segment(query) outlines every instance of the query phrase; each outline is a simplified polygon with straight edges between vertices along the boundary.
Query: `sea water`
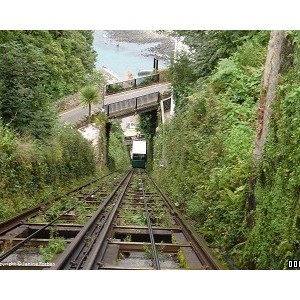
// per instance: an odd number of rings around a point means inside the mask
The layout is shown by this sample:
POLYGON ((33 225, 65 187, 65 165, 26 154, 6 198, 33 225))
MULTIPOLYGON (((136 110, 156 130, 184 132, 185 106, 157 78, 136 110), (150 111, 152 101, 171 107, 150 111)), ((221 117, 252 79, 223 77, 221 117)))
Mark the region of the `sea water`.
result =
MULTIPOLYGON (((108 68, 122 80, 128 79, 126 78, 129 71, 133 76, 136 77, 138 72, 142 70, 151 70, 153 67, 153 61, 154 57, 142 55, 144 51, 144 55, 150 47, 154 47, 158 45, 158 42, 152 43, 147 43, 141 44, 128 42, 124 42, 116 40, 110 39, 107 33, 104 30, 94 31, 94 39, 93 46, 97 54, 96 68, 99 69, 104 66, 108 68)), ((167 61, 159 60, 159 69, 167 65, 167 61)))

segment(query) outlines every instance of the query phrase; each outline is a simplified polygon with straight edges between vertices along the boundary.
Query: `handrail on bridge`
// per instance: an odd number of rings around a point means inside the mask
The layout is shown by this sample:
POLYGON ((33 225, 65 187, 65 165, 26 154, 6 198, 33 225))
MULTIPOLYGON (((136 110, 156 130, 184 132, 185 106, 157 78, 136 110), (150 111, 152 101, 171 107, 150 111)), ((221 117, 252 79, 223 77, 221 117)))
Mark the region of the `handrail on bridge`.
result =
POLYGON ((144 109, 146 104, 148 108, 149 104, 154 105, 155 103, 155 105, 161 101, 165 101, 166 100, 171 99, 171 97, 167 97, 163 99, 159 99, 159 92, 154 92, 152 93, 146 94, 136 97, 131 98, 121 101, 114 102, 109 104, 105 104, 103 105, 103 109, 108 117, 110 116, 110 107, 115 106, 119 105, 118 104, 126 102, 129 103, 133 100, 134 100, 134 103, 131 103, 134 105, 129 105, 120 110, 116 110, 111 113, 114 113, 121 112, 122 110, 131 109, 135 112, 136 112, 140 109, 144 109), (138 100, 144 98, 142 97, 148 96, 155 95, 156 93, 157 97, 155 101, 148 102, 144 103, 137 103, 139 102, 138 100))
POLYGON ((154 92, 152 93, 144 94, 137 97, 130 98, 128 99, 122 100, 115 102, 107 104, 103 103, 103 108, 105 111, 107 116, 111 115, 110 114, 110 107, 112 106, 116 106, 121 103, 127 102, 127 103, 133 100, 135 100, 134 105, 133 105, 130 107, 136 111, 140 107, 138 104, 139 101, 138 100, 143 98, 147 96, 150 97, 152 96, 150 95, 157 95, 157 99, 156 100, 151 102, 152 103, 158 103, 159 101, 159 92, 154 92))
POLYGON ((105 86, 104 95, 110 95, 121 92, 138 88, 142 86, 148 86, 154 83, 159 83, 160 81, 160 73, 155 73, 148 75, 134 78, 129 80, 121 81, 114 83, 108 84, 105 86), (146 79, 150 79, 153 78, 153 81, 149 81, 149 84, 146 79))
POLYGON ((139 98, 152 95, 157 94, 159 94, 159 92, 151 92, 153 93, 148 93, 140 95, 139 96, 130 98, 123 100, 118 101, 111 103, 105 104, 103 101, 103 106, 107 106, 116 104, 126 101, 130 101, 130 100, 139 98))

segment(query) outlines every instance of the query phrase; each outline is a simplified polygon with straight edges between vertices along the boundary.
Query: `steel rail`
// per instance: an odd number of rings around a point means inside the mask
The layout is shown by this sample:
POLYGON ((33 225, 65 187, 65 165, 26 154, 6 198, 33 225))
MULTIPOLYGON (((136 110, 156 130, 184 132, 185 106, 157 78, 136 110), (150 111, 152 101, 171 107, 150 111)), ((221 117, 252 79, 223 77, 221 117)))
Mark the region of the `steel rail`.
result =
POLYGON ((66 193, 57 196, 49 200, 43 202, 36 206, 21 213, 14 217, 0 223, 0 236, 9 230, 10 230, 21 223, 22 223, 22 221, 34 216, 45 207, 47 208, 50 205, 54 202, 65 196, 69 195, 83 188, 107 177, 119 171, 115 171, 108 174, 104 176, 99 177, 85 184, 71 190, 66 193))
MULTIPOLYGON (((104 240, 104 237, 107 233, 111 225, 115 215, 114 211, 118 209, 120 202, 116 201, 118 202, 114 204, 114 208, 111 213, 104 216, 99 227, 97 229, 98 233, 94 235, 92 242, 91 242, 89 247, 85 251, 79 262, 77 263, 76 270, 80 269, 83 264, 85 259, 86 259, 92 250, 92 254, 90 255, 93 257, 88 260, 92 261, 96 260, 97 255, 104 240)), ((127 187, 130 180, 130 178, 129 178, 124 189, 124 191, 125 191, 127 187)), ((89 265, 85 268, 89 269, 92 267, 89 265)), ((121 199, 123 198, 124 194, 123 192, 121 199)))
MULTIPOLYGON (((0 256, 0 262, 9 256, 21 247, 26 243, 28 242, 42 231, 44 230, 53 224, 63 216, 75 208, 76 208, 77 204, 75 204, 60 214, 60 215, 50 222, 46 224, 26 238, 11 248, 6 252, 1 255, 0 256)), ((90 184, 85 184, 83 187, 77 188, 59 197, 57 200, 64 196, 76 191, 97 181, 98 180, 93 180, 93 182, 88 183, 90 184)), ((103 187, 101 186, 92 192, 93 193, 94 193, 98 191, 103 187)), ((90 193, 82 199, 86 199, 90 197, 91 193, 90 193)), ((102 179, 114 173, 114 172, 102 177, 102 179)))
POLYGON ((212 255, 211 251, 208 246, 204 238, 199 235, 197 237, 190 226, 185 222, 183 217, 181 214, 158 186, 151 176, 147 174, 148 177, 154 185, 159 192, 162 198, 165 202, 178 223, 181 227, 183 232, 188 238, 196 254, 202 263, 207 266, 211 269, 216 269, 214 270, 222 269, 221 265, 212 255))
MULTIPOLYGON (((97 231, 95 235, 94 234, 93 239, 90 243, 90 244, 87 249, 86 248, 84 252, 80 251, 82 252, 77 253, 79 254, 83 254, 79 262, 75 262, 72 264, 76 265, 75 269, 77 270, 81 268, 85 260, 88 256, 94 246, 96 241, 99 236, 100 233, 103 228, 104 225, 106 221, 108 216, 105 216, 104 218, 98 221, 99 225, 98 227, 97 225, 97 231)), ((84 247, 82 247, 82 251, 83 250, 84 247)))
POLYGON ((154 236, 149 212, 147 203, 145 195, 145 191, 142 179, 140 179, 141 181, 142 191, 142 195, 144 203, 144 208, 146 213, 146 217, 148 229, 150 237, 150 239, 152 250, 153 257, 155 265, 156 270, 160 270, 160 265, 157 250, 156 248, 154 236))
POLYGON ((51 267, 51 269, 67 269, 71 267, 74 263, 73 259, 77 252, 80 253, 80 247, 81 249, 85 246, 81 244, 83 243, 85 244, 84 239, 88 233, 96 229, 97 223, 101 217, 101 214, 103 211, 111 201, 123 183, 128 177, 132 172, 132 170, 129 170, 121 181, 112 192, 106 199, 99 207, 98 209, 72 241, 67 247, 63 253, 58 258, 55 262, 55 266, 51 267))
POLYGON ((22 241, 17 244, 6 252, 4 254, 0 255, 0 261, 4 260, 6 258, 16 251, 17 250, 23 245, 29 241, 33 238, 39 233, 54 223, 59 219, 65 214, 72 210, 76 206, 73 206, 64 212, 56 218, 42 227, 38 230, 33 233, 22 241))
POLYGON ((130 183, 133 172, 133 170, 131 170, 128 175, 127 181, 125 183, 122 191, 118 197, 112 210, 108 217, 95 245, 92 250, 88 261, 84 264, 83 269, 88 270, 97 268, 97 261, 101 261, 103 257, 105 250, 103 246, 107 236, 108 232, 111 227, 121 203, 124 197, 126 191, 130 183))

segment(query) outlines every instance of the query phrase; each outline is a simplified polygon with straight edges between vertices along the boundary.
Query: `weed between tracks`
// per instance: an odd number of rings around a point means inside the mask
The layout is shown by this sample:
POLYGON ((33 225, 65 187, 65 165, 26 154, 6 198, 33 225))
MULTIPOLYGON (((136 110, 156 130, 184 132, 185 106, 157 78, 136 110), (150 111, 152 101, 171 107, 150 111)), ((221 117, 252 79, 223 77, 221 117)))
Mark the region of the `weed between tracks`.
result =
POLYGON ((69 223, 84 224, 86 221, 88 215, 97 210, 96 206, 89 206, 83 201, 74 196, 64 197, 59 201, 54 203, 49 209, 45 211, 40 215, 36 217, 29 219, 29 223, 44 223, 51 222, 65 211, 69 209, 74 206, 74 209, 64 216, 60 221, 62 223, 69 223), (64 221, 64 217, 66 218, 64 221))
MULTIPOLYGON (((162 263, 166 261, 173 260, 173 255, 169 253, 164 252, 165 248, 165 246, 162 242, 160 245, 156 245, 156 249, 158 257, 159 262, 162 263)), ((144 244, 143 247, 146 259, 154 260, 154 256, 151 244, 144 244)), ((178 256, 177 254, 177 258, 179 262, 178 256)))
POLYGON ((121 210, 119 216, 119 220, 118 225, 122 226, 126 225, 147 226, 146 217, 142 207, 137 207, 136 210, 124 209, 121 210))
POLYGON ((54 228, 52 229, 51 230, 50 237, 48 245, 46 247, 42 246, 39 246, 39 250, 44 259, 45 262, 50 262, 53 258, 56 255, 64 251, 66 245, 66 241, 63 237, 59 237, 57 236, 57 232, 55 228, 54 228))
POLYGON ((127 234, 123 241, 126 242, 131 242, 132 241, 132 237, 129 233, 128 236, 127 234))
POLYGON ((185 269, 189 268, 188 267, 186 259, 182 250, 179 250, 177 254, 177 257, 180 268, 185 269))
MULTIPOLYGON (((125 197, 125 202, 119 211, 117 222, 117 226, 140 226, 147 227, 146 215, 143 204, 141 183, 140 179, 134 179, 129 188, 125 197)), ((169 212, 168 209, 155 189, 148 183, 144 181, 143 185, 144 189, 145 200, 147 204, 151 220, 152 226, 163 227, 171 227, 175 222, 169 212)), ((118 254, 118 259, 112 264, 120 266, 154 267, 154 257, 151 244, 148 242, 144 242, 142 249, 135 251, 123 251, 118 254)), ((161 244, 156 244, 157 255, 162 268, 169 268, 173 269, 184 268, 186 267, 186 261, 183 253, 179 251, 175 253, 165 252, 166 245, 162 241, 161 244)), ((128 233, 125 238, 123 238, 122 242, 132 242, 132 236, 128 233)), ((172 235, 172 243, 176 244, 176 239, 172 235)))
MULTIPOLYGON (((179 250, 176 254, 166 253, 164 251, 165 246, 162 244, 163 245, 156 246, 156 249, 158 257, 160 264, 165 264, 163 263, 171 260, 175 262, 181 270, 182 269, 188 269, 188 264, 186 260, 185 256, 182 250, 179 250)), ((153 261, 154 257, 151 245, 149 244, 144 244, 143 248, 145 253, 145 258, 150 260, 153 261)))
MULTIPOLYGON (((119 214, 119 218, 118 225, 128 225, 147 226, 146 215, 143 207, 135 204, 145 202, 140 198, 142 197, 140 191, 141 185, 139 181, 135 179, 131 185, 135 192, 132 194, 127 195, 127 199, 135 208, 134 210, 128 209, 126 204, 126 209, 122 208, 119 214)), ((145 184, 145 200, 147 203, 150 210, 150 217, 153 225, 167 227, 172 225, 173 221, 169 214, 168 210, 162 202, 161 198, 152 196, 156 195, 152 186, 145 184)))

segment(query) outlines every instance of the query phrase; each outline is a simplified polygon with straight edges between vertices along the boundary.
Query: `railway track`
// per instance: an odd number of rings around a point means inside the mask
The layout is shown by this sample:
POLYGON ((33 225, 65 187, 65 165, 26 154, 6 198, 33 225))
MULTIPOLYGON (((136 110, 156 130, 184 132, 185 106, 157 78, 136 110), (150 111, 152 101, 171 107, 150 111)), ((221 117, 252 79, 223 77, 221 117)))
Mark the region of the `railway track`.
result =
POLYGON ((204 240, 199 240, 183 220, 180 214, 150 177, 140 170, 131 170, 124 177, 119 184, 101 205, 93 216, 68 246, 64 252, 58 256, 52 269, 85 269, 111 269, 117 270, 132 269, 144 270, 149 269, 220 269, 220 265, 213 257, 204 240))
MULTIPOLYGON (((221 268, 204 241, 194 234, 180 214, 152 179, 143 170, 133 169, 123 174, 115 173, 93 181, 72 191, 65 195, 54 199, 5 222, 0 224, 0 248, 2 252, 0 259, 3 265, 20 261, 29 262, 40 260, 42 255, 36 253, 49 244, 51 240, 63 238, 65 243, 64 251, 54 257, 46 268, 76 270, 123 269, 137 270, 154 269, 217 269, 221 268)), ((45 264, 40 265, 35 268, 45 268, 45 264)), ((12 264, 17 268, 22 268, 17 265, 12 264)))
POLYGON ((6 221, 0 223, 0 267, 14 266, 16 268, 23 265, 28 261, 38 268, 40 264, 32 262, 42 262, 43 258, 40 252, 40 247, 47 246, 52 238, 63 238, 65 243, 69 243, 78 233, 82 229, 83 225, 91 216, 103 199, 108 195, 110 191, 123 175, 117 172, 114 172, 93 180, 66 193, 44 202, 6 221))

